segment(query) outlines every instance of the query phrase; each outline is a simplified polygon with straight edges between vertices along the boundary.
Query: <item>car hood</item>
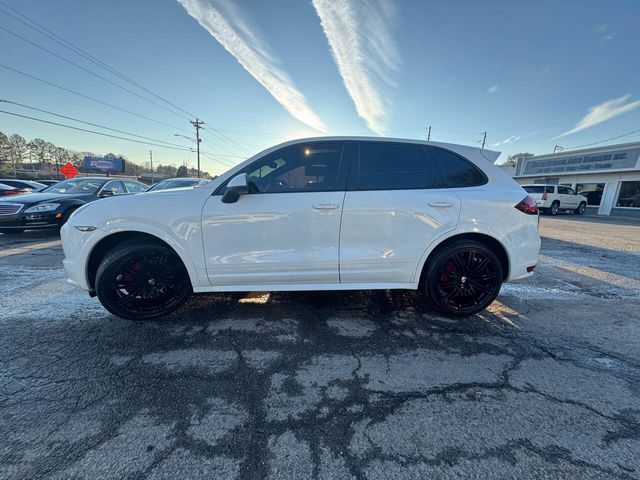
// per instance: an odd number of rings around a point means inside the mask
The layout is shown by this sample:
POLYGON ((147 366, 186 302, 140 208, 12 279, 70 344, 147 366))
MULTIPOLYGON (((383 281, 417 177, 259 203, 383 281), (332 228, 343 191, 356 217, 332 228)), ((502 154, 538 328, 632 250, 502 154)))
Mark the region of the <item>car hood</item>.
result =
POLYGON ((10 198, 3 198, 0 202, 6 202, 25 204, 35 204, 45 202, 51 202, 68 200, 72 198, 82 199, 88 195, 79 195, 52 193, 42 192, 44 193, 32 193, 28 194, 11 196, 10 198))

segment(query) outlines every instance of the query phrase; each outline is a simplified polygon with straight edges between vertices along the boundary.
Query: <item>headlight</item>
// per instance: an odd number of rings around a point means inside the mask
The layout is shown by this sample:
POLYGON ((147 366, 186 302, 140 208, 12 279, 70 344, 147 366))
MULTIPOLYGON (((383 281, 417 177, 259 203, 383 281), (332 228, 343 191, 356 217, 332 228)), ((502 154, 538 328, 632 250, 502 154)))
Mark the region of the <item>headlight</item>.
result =
POLYGON ((24 211, 24 213, 35 213, 48 212, 56 210, 59 206, 61 204, 57 203, 42 203, 29 208, 24 211))

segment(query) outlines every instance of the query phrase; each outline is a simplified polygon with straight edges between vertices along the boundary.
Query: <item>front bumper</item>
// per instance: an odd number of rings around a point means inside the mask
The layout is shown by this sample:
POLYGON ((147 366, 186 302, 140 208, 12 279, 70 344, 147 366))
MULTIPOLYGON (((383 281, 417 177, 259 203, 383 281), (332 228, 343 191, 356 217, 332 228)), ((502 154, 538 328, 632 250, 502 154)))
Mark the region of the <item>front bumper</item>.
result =
POLYGON ((67 223, 61 227, 61 237, 64 256, 63 265, 68 277, 67 282, 85 291, 92 291, 87 280, 86 271, 87 267, 86 263, 92 246, 96 243, 99 231, 85 232, 80 231, 67 223))
POLYGON ((40 229, 59 228, 62 224, 62 213, 54 211, 50 212, 28 214, 23 212, 17 214, 5 215, 0 215, 0 229, 40 229))

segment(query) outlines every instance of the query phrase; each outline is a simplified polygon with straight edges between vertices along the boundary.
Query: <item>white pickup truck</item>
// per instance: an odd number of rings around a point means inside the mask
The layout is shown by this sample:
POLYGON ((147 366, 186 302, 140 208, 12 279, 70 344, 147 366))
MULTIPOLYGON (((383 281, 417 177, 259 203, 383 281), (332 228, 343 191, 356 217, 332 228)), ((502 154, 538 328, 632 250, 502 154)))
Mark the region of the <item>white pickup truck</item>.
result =
POLYGON ((572 211, 576 214, 580 215, 584 214, 587 204, 587 197, 579 195, 570 187, 561 185, 553 185, 535 184, 533 185, 524 185, 522 186, 536 202, 540 211, 553 215, 557 215, 561 211, 572 211))

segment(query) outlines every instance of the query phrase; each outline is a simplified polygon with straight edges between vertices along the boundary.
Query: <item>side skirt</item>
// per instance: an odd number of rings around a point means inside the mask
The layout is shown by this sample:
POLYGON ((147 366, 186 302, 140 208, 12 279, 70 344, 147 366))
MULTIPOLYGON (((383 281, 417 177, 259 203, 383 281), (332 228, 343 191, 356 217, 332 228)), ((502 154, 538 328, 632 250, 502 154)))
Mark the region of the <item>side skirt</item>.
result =
POLYGON ((348 283, 344 284, 285 284, 263 285, 258 284, 254 285, 230 285, 208 286, 196 287, 193 289, 195 293, 218 292, 239 292, 262 291, 322 291, 333 290, 337 291, 342 290, 382 290, 395 289, 416 290, 419 286, 415 283, 348 283))

